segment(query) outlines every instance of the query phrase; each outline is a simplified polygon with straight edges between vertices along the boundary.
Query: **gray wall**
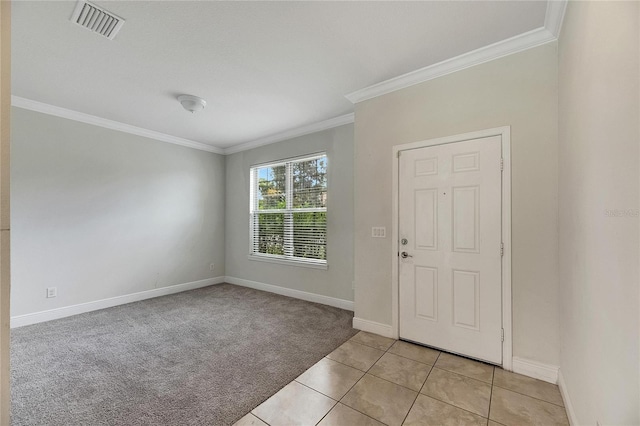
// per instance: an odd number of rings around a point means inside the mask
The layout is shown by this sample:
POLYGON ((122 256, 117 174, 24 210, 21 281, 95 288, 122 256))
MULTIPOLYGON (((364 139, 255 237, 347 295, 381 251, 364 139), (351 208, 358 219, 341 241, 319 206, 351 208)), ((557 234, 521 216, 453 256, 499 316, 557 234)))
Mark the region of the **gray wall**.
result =
POLYGON ((557 43, 551 43, 445 76, 357 104, 355 127, 355 214, 357 219, 355 227, 355 317, 391 325, 391 238, 371 239, 371 226, 386 226, 390 232, 392 225, 391 187, 392 145, 400 144, 503 126, 511 125, 512 161, 512 283, 513 305, 513 355, 554 365, 559 363, 558 286, 558 220, 557 177, 558 171, 557 116, 557 43))
POLYGON ((639 207, 640 79, 640 4, 636 2, 569 2, 559 44, 559 156, 561 165, 559 178, 560 218, 561 371, 578 424, 640 424, 639 271, 639 219, 636 213, 639 207), (619 210, 622 215, 607 215, 607 210, 619 210))
POLYGON ((35 312, 224 275, 224 205, 225 177, 223 156, 179 146, 17 108, 12 108, 11 197, 12 234, 12 316, 35 312), (45 289, 52 286, 58 287, 58 297, 47 299, 45 289), (215 270, 208 268, 213 261, 215 270))
POLYGON ((226 205, 226 253, 226 276, 254 281, 351 301, 353 297, 352 285, 353 273, 353 124, 340 127, 229 155, 226 159, 227 186, 226 205), (324 270, 262 262, 248 259, 249 249, 249 170, 252 165, 313 153, 325 151, 328 157, 328 195, 327 202, 328 216, 327 255, 328 269, 324 270))

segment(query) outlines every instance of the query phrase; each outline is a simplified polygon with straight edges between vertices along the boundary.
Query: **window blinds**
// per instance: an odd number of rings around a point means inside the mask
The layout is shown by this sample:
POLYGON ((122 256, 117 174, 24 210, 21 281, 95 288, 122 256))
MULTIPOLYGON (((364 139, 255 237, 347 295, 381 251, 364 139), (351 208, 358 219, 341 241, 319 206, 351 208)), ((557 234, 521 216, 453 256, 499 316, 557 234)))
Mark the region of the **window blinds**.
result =
POLYGON ((327 224, 326 220, 327 182, 327 158, 324 153, 312 157, 253 167, 251 169, 250 231, 251 237, 251 255, 279 258, 310 263, 326 263, 326 242, 327 224))

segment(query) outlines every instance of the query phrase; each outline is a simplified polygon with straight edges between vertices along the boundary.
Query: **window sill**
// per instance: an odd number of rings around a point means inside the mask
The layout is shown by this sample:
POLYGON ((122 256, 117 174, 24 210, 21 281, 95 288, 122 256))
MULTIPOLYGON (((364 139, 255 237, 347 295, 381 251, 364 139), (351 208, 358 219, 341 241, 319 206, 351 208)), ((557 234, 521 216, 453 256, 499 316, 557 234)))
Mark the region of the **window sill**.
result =
POLYGON ((315 269, 327 270, 328 268, 327 263, 311 262, 300 261, 296 260, 284 259, 275 257, 255 255, 248 255, 248 260, 256 261, 286 265, 306 268, 315 269))

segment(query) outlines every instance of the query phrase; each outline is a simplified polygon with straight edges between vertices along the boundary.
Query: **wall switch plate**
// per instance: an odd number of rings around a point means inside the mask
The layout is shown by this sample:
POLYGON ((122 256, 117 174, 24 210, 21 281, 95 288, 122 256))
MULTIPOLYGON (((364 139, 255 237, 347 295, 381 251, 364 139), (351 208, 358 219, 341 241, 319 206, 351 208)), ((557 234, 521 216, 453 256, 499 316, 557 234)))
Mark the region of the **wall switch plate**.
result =
POLYGON ((384 227, 372 227, 372 232, 371 236, 374 238, 385 238, 386 236, 386 228, 384 227))
POLYGON ((47 298, 53 298, 57 296, 57 287, 50 287, 45 290, 47 290, 46 295, 47 298))

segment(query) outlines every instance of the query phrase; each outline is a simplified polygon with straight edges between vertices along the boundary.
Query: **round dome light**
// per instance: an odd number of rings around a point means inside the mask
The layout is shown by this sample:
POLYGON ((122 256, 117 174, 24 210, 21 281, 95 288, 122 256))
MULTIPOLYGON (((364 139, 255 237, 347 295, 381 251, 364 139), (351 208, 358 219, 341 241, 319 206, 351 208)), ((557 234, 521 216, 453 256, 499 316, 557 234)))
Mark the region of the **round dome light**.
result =
POLYGON ((184 109, 192 113, 200 111, 204 109, 206 105, 206 101, 199 97, 191 95, 181 95, 176 99, 180 102, 184 109))

